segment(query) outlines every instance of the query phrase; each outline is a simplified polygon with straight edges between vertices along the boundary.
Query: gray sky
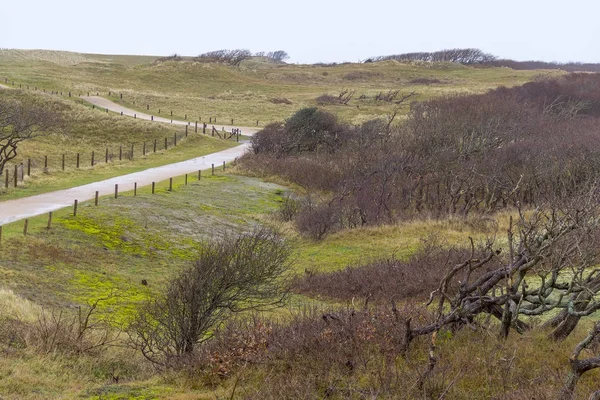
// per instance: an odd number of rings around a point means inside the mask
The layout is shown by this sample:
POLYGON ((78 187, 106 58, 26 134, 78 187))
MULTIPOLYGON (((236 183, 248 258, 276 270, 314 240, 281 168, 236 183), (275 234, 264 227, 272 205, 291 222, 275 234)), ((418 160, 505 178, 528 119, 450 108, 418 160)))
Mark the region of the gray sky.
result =
POLYGON ((596 0, 495 0, 395 0, 304 0, 300 1, 254 0, 169 1, 139 0, 0 0, 0 48, 47 49, 95 53, 168 55, 174 53, 192 55, 223 48, 246 48, 253 51, 286 50, 291 56, 290 62, 357 61, 371 56, 459 47, 476 47, 502 57, 520 60, 571 61, 600 62, 600 2, 596 0))

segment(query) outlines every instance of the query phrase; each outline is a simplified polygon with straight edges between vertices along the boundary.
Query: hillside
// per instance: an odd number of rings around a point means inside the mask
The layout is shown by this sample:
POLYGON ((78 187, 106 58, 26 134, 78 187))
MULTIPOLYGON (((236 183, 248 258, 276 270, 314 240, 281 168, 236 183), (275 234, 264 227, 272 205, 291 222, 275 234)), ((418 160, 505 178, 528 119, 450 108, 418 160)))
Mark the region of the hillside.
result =
POLYGON ((243 61, 239 67, 184 61, 156 62, 156 58, 135 56, 104 56, 62 52, 3 50, 0 54, 0 78, 50 90, 79 93, 99 92, 103 95, 122 93, 126 105, 145 109, 148 104, 153 111, 172 112, 181 119, 187 115, 192 119, 216 117, 218 121, 229 121, 233 118, 237 124, 247 126, 261 125, 286 118, 299 109, 319 104, 315 99, 324 94, 338 96, 342 90, 354 91, 354 97, 346 104, 320 104, 326 109, 354 124, 391 113, 397 106, 393 101, 375 100, 376 94, 399 90, 399 95, 417 92, 411 100, 421 100, 458 93, 480 93, 495 87, 520 85, 541 74, 556 74, 561 72, 517 71, 506 68, 487 68, 483 69, 448 63, 435 63, 386 61, 365 64, 311 65, 276 64, 254 59, 243 61))

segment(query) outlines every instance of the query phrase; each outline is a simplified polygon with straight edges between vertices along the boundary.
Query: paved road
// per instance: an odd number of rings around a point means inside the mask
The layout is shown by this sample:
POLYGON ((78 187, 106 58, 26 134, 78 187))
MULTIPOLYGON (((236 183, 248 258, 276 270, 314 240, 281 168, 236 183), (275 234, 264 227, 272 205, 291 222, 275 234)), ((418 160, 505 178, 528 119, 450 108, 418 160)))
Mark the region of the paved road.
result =
MULTIPOLYGON (((194 121, 189 121, 171 120, 170 118, 166 118, 133 110, 111 101, 102 97, 94 96, 83 96, 80 98, 102 109, 107 109, 114 112, 121 113, 122 111, 124 115, 133 117, 134 115, 138 118, 148 120, 153 120, 157 122, 167 123, 171 123, 179 125, 187 125, 194 126, 194 121)), ((251 135, 257 132, 260 129, 249 127, 243 127, 226 125, 208 124, 207 130, 213 126, 218 130, 224 129, 230 132, 232 128, 236 128, 241 129, 243 135, 251 135)), ((202 124, 199 123, 199 130, 202 124)))
POLYGON ((223 161, 229 162, 240 156, 245 152, 249 145, 246 143, 239 146, 219 152, 177 163, 171 164, 113 178, 77 187, 14 200, 0 202, 0 226, 12 222, 56 210, 73 205, 74 200, 82 201, 94 199, 95 191, 99 191, 100 196, 114 194, 115 184, 119 184, 119 191, 133 190, 134 183, 138 183, 138 187, 146 186, 152 183, 183 175, 187 173, 195 173, 199 170, 211 168, 211 164, 222 166, 223 161))
MULTIPOLYGON (((61 190, 19 199, 0 202, 0 226, 12 222, 64 208, 72 205, 75 200, 84 201, 93 199, 97 190, 101 196, 114 194, 115 183, 119 185, 119 191, 133 190, 134 182, 140 187, 151 185, 152 182, 156 182, 210 168, 213 163, 217 166, 221 166, 223 162, 230 162, 244 153, 250 145, 246 143, 239 146, 219 152, 210 154, 185 161, 154 168, 101 181, 65 190, 61 190)), ((90 96, 82 99, 103 108, 130 116, 137 114, 137 118, 151 120, 151 115, 137 112, 100 97, 90 96)), ((253 135, 257 130, 256 128, 224 126, 228 130, 239 127, 244 135, 253 135)), ((170 119, 155 117, 154 121, 171 123, 170 119)), ((173 124, 185 125, 189 122, 173 120, 173 124)), ((1 84, 0 87, 9 88, 1 84)), ((220 130, 221 126, 214 126, 220 130)))

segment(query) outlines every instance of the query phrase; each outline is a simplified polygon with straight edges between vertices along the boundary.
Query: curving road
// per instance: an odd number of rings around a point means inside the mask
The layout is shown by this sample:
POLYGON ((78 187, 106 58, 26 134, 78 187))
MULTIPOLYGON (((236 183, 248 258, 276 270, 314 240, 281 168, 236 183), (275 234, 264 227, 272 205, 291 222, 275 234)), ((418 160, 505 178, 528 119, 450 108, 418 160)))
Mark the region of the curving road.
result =
POLYGON ((51 192, 24 198, 0 202, 0 226, 8 223, 38 215, 73 205, 74 200, 82 201, 94 199, 95 191, 99 191, 100 196, 114 194, 115 184, 119 184, 119 191, 133 190, 135 182, 140 187, 146 186, 152 183, 183 175, 187 173, 195 173, 199 170, 211 168, 211 164, 218 166, 224 162, 230 162, 244 153, 249 145, 246 143, 239 146, 219 152, 177 163, 171 164, 121 176, 69 189, 51 192))
MULTIPOLYGON (((132 117, 136 116, 138 118, 146 120, 152 120, 152 116, 155 122, 167 123, 171 123, 179 125, 187 125, 194 126, 194 122, 189 121, 173 120, 159 116, 156 116, 138 111, 133 110, 111 101, 102 97, 94 96, 83 96, 80 98, 102 109, 107 109, 111 111, 132 117)), ((256 128, 225 125, 208 124, 208 129, 213 126, 218 130, 224 129, 230 132, 232 128, 241 129, 242 135, 251 135, 260 130, 256 128)), ((199 130, 201 126, 201 123, 199 123, 199 130)))
MULTIPOLYGON (((230 162, 242 155, 249 147, 249 143, 243 143, 242 145, 222 151, 195 158, 189 160, 116 177, 69 189, 61 190, 24 198, 0 202, 0 226, 8 223, 53 211, 73 205, 74 200, 84 201, 93 199, 97 190, 101 196, 114 194, 115 184, 119 184, 119 191, 133 190, 135 182, 140 187, 151 185, 152 182, 157 182, 189 173, 195 173, 199 170, 210 169, 212 164, 219 167, 224 162, 230 162)), ((93 96, 95 97, 85 97, 84 100, 101 107, 130 116, 137 114, 138 118, 151 120, 150 115, 131 110, 105 99, 93 96)), ((225 129, 240 128, 244 135, 252 135, 258 130, 254 128, 225 126, 225 129)), ((171 123, 170 119, 155 117, 154 121, 171 123)), ((173 124, 187 125, 188 121, 179 121, 174 120, 173 124)), ((218 129, 223 126, 214 126, 218 129)))

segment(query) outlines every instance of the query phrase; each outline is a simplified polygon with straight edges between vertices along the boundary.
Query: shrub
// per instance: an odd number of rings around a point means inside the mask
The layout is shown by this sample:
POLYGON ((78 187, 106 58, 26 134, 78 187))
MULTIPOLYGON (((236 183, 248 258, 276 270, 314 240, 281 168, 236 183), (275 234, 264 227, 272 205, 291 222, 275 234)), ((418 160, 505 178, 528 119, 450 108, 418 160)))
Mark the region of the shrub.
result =
POLYGON ((326 204, 315 205, 309 204, 299 213, 296 219, 296 225, 299 231, 311 238, 315 240, 320 240, 327 234, 338 228, 338 214, 335 206, 326 204))
POLYGON ((280 217, 284 222, 288 222, 293 220, 301 209, 301 202, 293 196, 289 195, 283 199, 278 212, 280 217))
POLYGON ((289 248, 278 235, 264 228, 259 228, 251 233, 238 236, 228 234, 216 241, 204 244, 195 262, 170 280, 164 293, 154 300, 147 302, 141 306, 135 319, 129 328, 131 344, 152 362, 163 366, 170 365, 177 357, 190 354, 199 345, 212 337, 212 331, 227 319, 231 314, 252 309, 257 310, 281 304, 287 292, 282 277, 289 267, 289 248))
POLYGON ((461 262, 468 257, 468 251, 461 249, 444 249, 435 244, 427 246, 409 259, 405 261, 394 258, 382 260, 359 266, 350 266, 343 270, 330 273, 308 273, 304 276, 296 278, 293 285, 296 291, 313 296, 317 295, 328 298, 332 298, 349 302, 353 299, 363 299, 367 298, 378 303, 388 303, 390 299, 403 300, 425 300, 433 290, 439 286, 440 276, 443 276, 449 267, 461 262))

